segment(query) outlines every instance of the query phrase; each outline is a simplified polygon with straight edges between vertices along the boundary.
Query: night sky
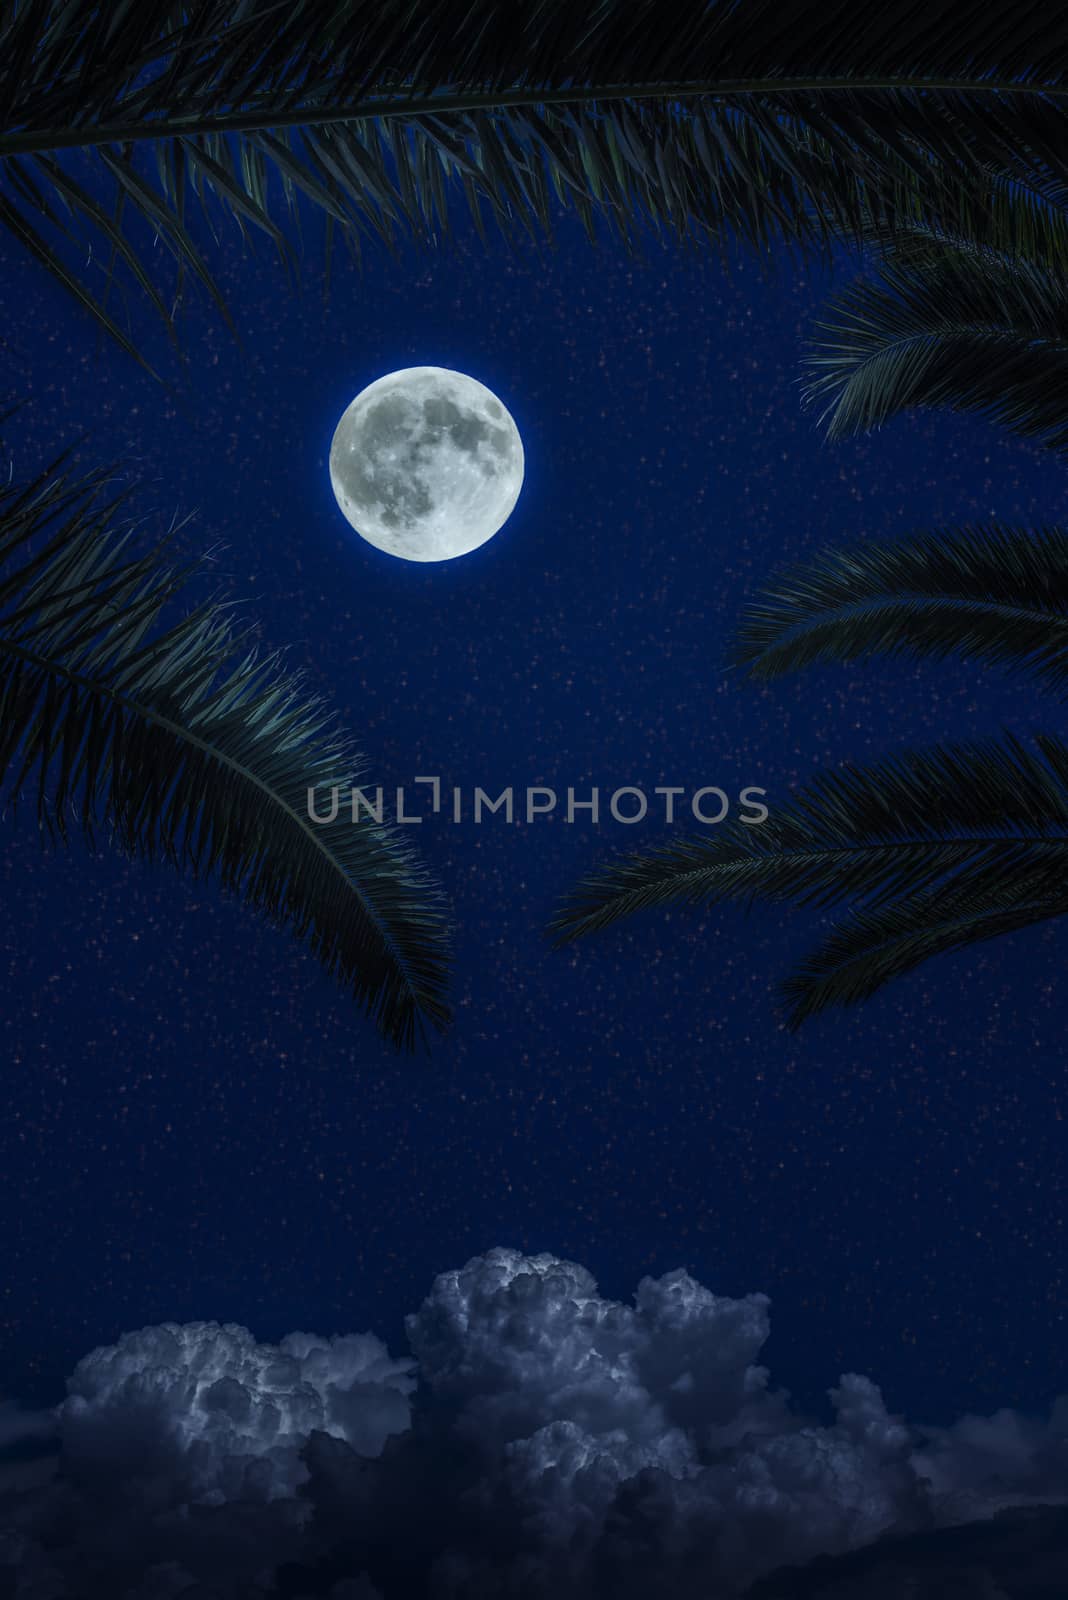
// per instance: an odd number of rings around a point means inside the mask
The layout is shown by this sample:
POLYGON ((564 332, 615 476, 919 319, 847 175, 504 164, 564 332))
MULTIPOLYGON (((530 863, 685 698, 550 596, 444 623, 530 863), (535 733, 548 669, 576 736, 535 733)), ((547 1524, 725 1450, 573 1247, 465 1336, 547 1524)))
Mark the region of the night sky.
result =
MULTIPOLYGON (((28 810, 0 834, 3 1250, 0 1385, 23 1405, 53 1405, 78 1358, 132 1328, 201 1318, 245 1324, 258 1339, 373 1329, 393 1348, 436 1275, 500 1244, 582 1263, 609 1297, 628 1301, 640 1277, 683 1266, 718 1295, 770 1295, 773 1331, 762 1358, 798 1403, 818 1412, 842 1371, 868 1374, 893 1410, 933 1423, 1005 1405, 1042 1412, 1063 1386, 1064 927, 1042 927, 932 962, 856 1010, 826 1014, 791 1036, 775 1009, 775 987, 821 930, 820 913, 774 909, 654 912, 556 953, 542 930, 574 880, 616 851, 668 836, 659 815, 644 824, 430 820, 409 830, 455 910, 454 1027, 423 1056, 397 1056, 301 946, 209 883, 81 847, 42 851, 28 810)), ((243 350, 204 303, 184 315, 185 374, 139 302, 129 322, 174 388, 168 392, 102 339, 78 307, 8 244, 0 258, 7 388, 27 405, 6 432, 17 476, 73 444, 81 463, 118 462, 149 537, 182 515, 181 550, 216 548, 219 578, 336 708, 386 786, 430 772, 462 787, 765 786, 769 808, 820 769, 950 737, 1060 727, 1059 706, 1022 682, 956 662, 819 669, 761 690, 723 664, 741 609, 780 562, 834 544, 965 522, 1052 523, 1064 505, 1064 469, 1040 451, 972 418, 915 414, 868 438, 830 446, 800 400, 805 342, 829 289, 857 269, 845 256, 832 273, 783 254, 770 280, 744 255, 733 269, 652 240, 640 261, 564 216, 554 249, 478 236, 458 208, 453 242, 434 250, 366 248, 362 273, 339 261, 324 305, 319 229, 308 222, 301 292, 292 294, 266 243, 247 254, 228 220, 200 233, 235 315, 243 350), (425 363, 469 372, 500 396, 521 429, 528 473, 518 506, 498 537, 465 559, 429 566, 398 562, 358 540, 333 502, 326 461, 337 417, 363 386, 392 369, 425 363)))

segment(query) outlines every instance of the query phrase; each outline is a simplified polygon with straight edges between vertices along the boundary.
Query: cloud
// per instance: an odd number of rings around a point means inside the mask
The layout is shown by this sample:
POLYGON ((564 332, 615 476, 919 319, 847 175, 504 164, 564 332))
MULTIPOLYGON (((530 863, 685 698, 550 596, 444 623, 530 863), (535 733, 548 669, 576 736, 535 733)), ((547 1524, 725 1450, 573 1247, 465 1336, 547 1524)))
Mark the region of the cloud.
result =
POLYGON ((0 1453, 23 1444, 53 1437, 59 1428, 55 1410, 26 1410, 12 1401, 0 1401, 0 1453))
POLYGON ((393 1359, 371 1334, 328 1339, 295 1332, 276 1345, 258 1343, 242 1326, 198 1322, 145 1328, 91 1353, 75 1369, 56 1417, 61 1451, 47 1480, 33 1491, 17 1484, 7 1497, 6 1542, 0 1544, 0 1566, 15 1570, 15 1596, 46 1600, 95 1594, 143 1600, 171 1600, 199 1582, 226 1596, 244 1581, 268 1591, 279 1563, 302 1553, 312 1507, 298 1495, 309 1475, 301 1454, 316 1431, 339 1441, 356 1456, 374 1458, 390 1435, 409 1427, 413 1362, 393 1359))
POLYGON ((718 1297, 681 1270, 640 1282, 632 1305, 605 1299, 583 1266, 499 1248, 439 1276, 406 1327, 412 1357, 396 1359, 371 1333, 327 1340, 301 1333, 264 1345, 240 1326, 204 1322, 142 1329, 86 1356, 69 1379, 67 1399, 48 1417, 58 1441, 46 1464, 0 1483, 0 1596, 17 1600, 245 1600, 322 1595, 332 1600, 509 1600, 672 1595, 675 1600, 729 1600, 779 1569, 880 1548, 879 1540, 916 1537, 1035 1502, 1068 1503, 1068 1401, 1041 1422, 1008 1411, 935 1429, 910 1425, 888 1413, 876 1384, 848 1373, 831 1390, 828 1420, 798 1414, 758 1360, 770 1329, 766 1296, 718 1297))
POLYGON ((315 1429, 343 1440, 361 1456, 378 1456, 388 1435, 406 1430, 410 1422, 409 1396, 415 1387, 412 1360, 392 1360, 382 1342, 369 1334, 323 1339, 300 1332, 287 1335, 278 1346, 257 1343, 245 1327, 197 1321, 187 1325, 167 1324, 124 1335, 115 1346, 98 1349, 80 1362, 68 1384, 68 1398, 58 1412, 66 1473, 76 1481, 92 1481, 102 1474, 114 1482, 158 1480, 160 1491, 198 1505, 291 1498, 307 1475, 300 1452, 315 1429))
POLYGON ((1005 1409, 987 1418, 967 1415, 949 1428, 926 1428, 924 1444, 915 1454, 915 1469, 928 1480, 947 1520, 963 1520, 972 1515, 989 1515, 992 1511, 1043 1500, 1068 1500, 1068 1395, 1055 1402, 1048 1423, 1005 1409))
POLYGON ((883 1539, 861 1551, 823 1561, 806 1569, 792 1569, 756 1583, 746 1600, 1044 1600, 1068 1592, 1068 1511, 1062 1508, 1033 1507, 996 1513, 991 1519, 903 1537, 883 1539))

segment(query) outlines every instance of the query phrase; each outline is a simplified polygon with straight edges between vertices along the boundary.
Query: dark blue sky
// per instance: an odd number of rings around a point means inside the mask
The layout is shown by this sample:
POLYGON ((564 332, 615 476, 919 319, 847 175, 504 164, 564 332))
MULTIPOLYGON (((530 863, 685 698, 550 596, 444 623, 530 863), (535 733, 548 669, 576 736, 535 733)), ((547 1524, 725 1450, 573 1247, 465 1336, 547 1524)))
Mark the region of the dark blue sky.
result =
MULTIPOLYGON (((1038 929, 932 963, 852 1014, 831 1014, 790 1037, 773 1010, 774 987, 820 927, 809 911, 650 914, 561 954, 544 944, 541 927, 579 872, 664 827, 428 822, 413 832, 456 907, 455 1026, 427 1060, 396 1058, 303 949, 209 885, 80 849, 43 855, 28 815, 0 834, 3 893, 0 1028, 7 1108, 0 1133, 3 1251, 0 1388, 25 1400, 52 1401, 78 1356, 132 1326, 201 1317, 246 1322, 260 1338, 371 1327, 393 1342, 435 1274, 499 1243, 577 1258, 612 1296, 628 1298, 641 1274, 684 1265, 718 1293, 772 1296, 772 1376, 815 1405, 843 1369, 874 1377, 892 1408, 933 1419, 1004 1404, 1044 1407, 1063 1385, 1063 927, 1038 929)), ((335 704, 386 784, 431 771, 461 785, 765 785, 771 806, 818 768, 948 736, 1061 725, 1058 706, 1025 686, 955 664, 820 670, 762 691, 723 670, 724 648, 743 604, 777 563, 820 545, 969 520, 1056 521, 1064 497, 1063 469, 1034 449, 969 418, 908 417, 871 439, 828 447, 798 400, 803 338, 830 280, 785 258, 775 281, 652 245, 643 263, 563 222, 556 251, 480 242, 462 219, 449 249, 368 253, 362 277, 340 266, 324 310, 314 227, 299 298, 266 252, 243 256, 229 224, 211 250, 246 346, 243 358, 218 319, 199 307, 185 319, 190 368, 176 402, 110 346, 31 263, 0 255, 8 384, 29 402, 11 436, 18 475, 85 432, 84 461, 124 461, 150 529, 188 512, 187 549, 225 544, 220 571, 335 704), (500 536, 468 558, 431 568, 397 562, 357 540, 336 510, 325 469, 332 431, 348 400, 380 374, 415 363, 456 367, 492 387, 516 417, 528 458, 521 502, 500 536)), ((142 306, 133 322, 160 349, 142 306)))

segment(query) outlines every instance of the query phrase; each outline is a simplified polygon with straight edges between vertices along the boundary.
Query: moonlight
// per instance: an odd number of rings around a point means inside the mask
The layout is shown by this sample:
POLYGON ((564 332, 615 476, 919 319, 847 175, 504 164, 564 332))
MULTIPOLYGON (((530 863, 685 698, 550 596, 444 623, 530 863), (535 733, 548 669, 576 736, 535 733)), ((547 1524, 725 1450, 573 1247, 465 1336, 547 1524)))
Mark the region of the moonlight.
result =
POLYGON ((333 492, 346 519, 367 542, 399 558, 419 562, 443 561, 467 554, 488 541, 503 525, 516 504, 524 478, 524 453, 518 429, 509 412, 487 387, 465 374, 438 367, 412 367, 383 376, 359 393, 341 416, 332 441, 329 464, 333 492))

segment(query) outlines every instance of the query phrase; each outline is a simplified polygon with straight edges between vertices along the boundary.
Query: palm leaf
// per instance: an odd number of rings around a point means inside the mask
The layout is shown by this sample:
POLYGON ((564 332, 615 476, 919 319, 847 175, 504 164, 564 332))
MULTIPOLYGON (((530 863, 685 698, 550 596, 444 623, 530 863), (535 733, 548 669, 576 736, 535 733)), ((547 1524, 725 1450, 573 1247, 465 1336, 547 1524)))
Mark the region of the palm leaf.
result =
POLYGON ((758 600, 745 608, 730 659, 761 681, 817 663, 853 661, 879 655, 946 656, 953 653, 1031 675, 1062 695, 1068 694, 1068 530, 1057 526, 1028 530, 991 524, 923 532, 904 540, 824 550, 771 579, 758 600))
POLYGON ((1063 887, 1063 870, 1068 854, 1063 849, 1056 859, 1042 859, 1030 869, 1022 862, 1012 883, 987 890, 981 871, 963 880, 957 893, 948 894, 944 888, 896 901, 876 909, 860 909, 843 918, 824 941, 800 963, 780 989, 788 1026, 795 1031, 805 1020, 833 1006, 847 1006, 865 1000, 890 981, 939 955, 1052 919, 1068 912, 1068 894, 1063 887))
POLYGON ((1008 734, 1004 738, 906 753, 866 767, 851 765, 818 776, 761 824, 725 823, 710 837, 691 838, 623 857, 584 880, 561 906, 548 931, 559 946, 654 906, 765 902, 821 906, 857 901, 852 921, 843 922, 784 988, 792 1025, 826 1005, 858 999, 935 952, 961 945, 1065 909, 1068 898, 1063 886, 1068 865, 1068 744, 1043 735, 1030 748, 1008 734))
MULTIPOLYGON (((81 824, 91 841, 103 823, 124 851, 213 877, 303 940, 364 1007, 385 1037, 405 1048, 448 1019, 444 996, 446 939, 440 898, 395 832, 362 813, 355 823, 346 804, 350 787, 366 783, 361 762, 320 701, 306 692, 303 678, 257 650, 247 630, 234 631, 229 606, 211 599, 170 620, 169 607, 204 564, 168 566, 162 551, 130 555, 131 529, 117 521, 124 497, 110 492, 106 472, 72 477, 59 462, 30 483, 0 487, 0 776, 13 807, 29 796, 45 835, 64 840, 73 821, 81 824), (308 792, 341 788, 339 816, 331 823, 310 821, 308 792)), ((326 795, 318 794, 317 815, 329 810, 326 795)))
MULTIPOLYGON (((447 237, 455 197, 461 192, 481 226, 483 209, 509 237, 518 226, 546 236, 556 202, 574 208, 593 238, 597 216, 631 243, 641 218, 681 240, 825 248, 834 236, 915 219, 961 228, 989 213, 992 183, 1020 196, 1037 215, 1058 211, 1068 193, 1068 19, 1031 0, 993 18, 961 0, 925 9, 897 0, 887 12, 837 3, 816 12, 801 0, 677 0, 667 27, 660 7, 642 0, 548 0, 536 7, 505 8, 488 0, 337 0, 242 0, 170 0, 150 6, 108 0, 0 0, 0 222, 134 347, 104 303, 110 267, 125 261, 141 289, 156 274, 131 262, 140 224, 217 297, 188 216, 190 203, 217 205, 240 226, 260 230, 287 254, 278 210, 310 202, 358 251, 361 236, 447 237), (102 244, 87 279, 74 251, 89 236, 102 244), (80 152, 85 171, 77 193, 66 152, 80 152)), ((159 294, 155 306, 172 322, 171 296, 159 294)))
POLYGON ((1068 262, 1068 212, 1061 203, 1051 204, 1047 197, 1023 187, 1003 174, 991 172, 982 205, 971 209, 966 228, 941 224, 919 214, 900 214, 890 222, 873 216, 863 223, 861 243, 867 251, 877 252, 877 263, 916 268, 940 264, 948 257, 964 255, 983 263, 1004 266, 1022 262, 1055 272, 1068 262))
POLYGON ((978 241, 921 229, 906 234, 874 279, 856 281, 832 300, 819 326, 823 331, 807 364, 817 373, 805 389, 805 403, 822 405, 820 419, 832 439, 875 428, 908 408, 939 406, 983 416, 1063 456, 1068 452, 1068 255, 1055 262, 1008 258, 978 241))
POLYGON ((1024 262, 1036 268, 1057 272, 1068 260, 1068 212, 1048 207, 1005 180, 992 177, 986 210, 973 213, 967 233, 930 224, 921 218, 899 217, 893 225, 875 220, 865 227, 862 244, 877 254, 875 263, 915 269, 940 266, 945 260, 966 256, 980 264, 1002 267, 1024 262))

